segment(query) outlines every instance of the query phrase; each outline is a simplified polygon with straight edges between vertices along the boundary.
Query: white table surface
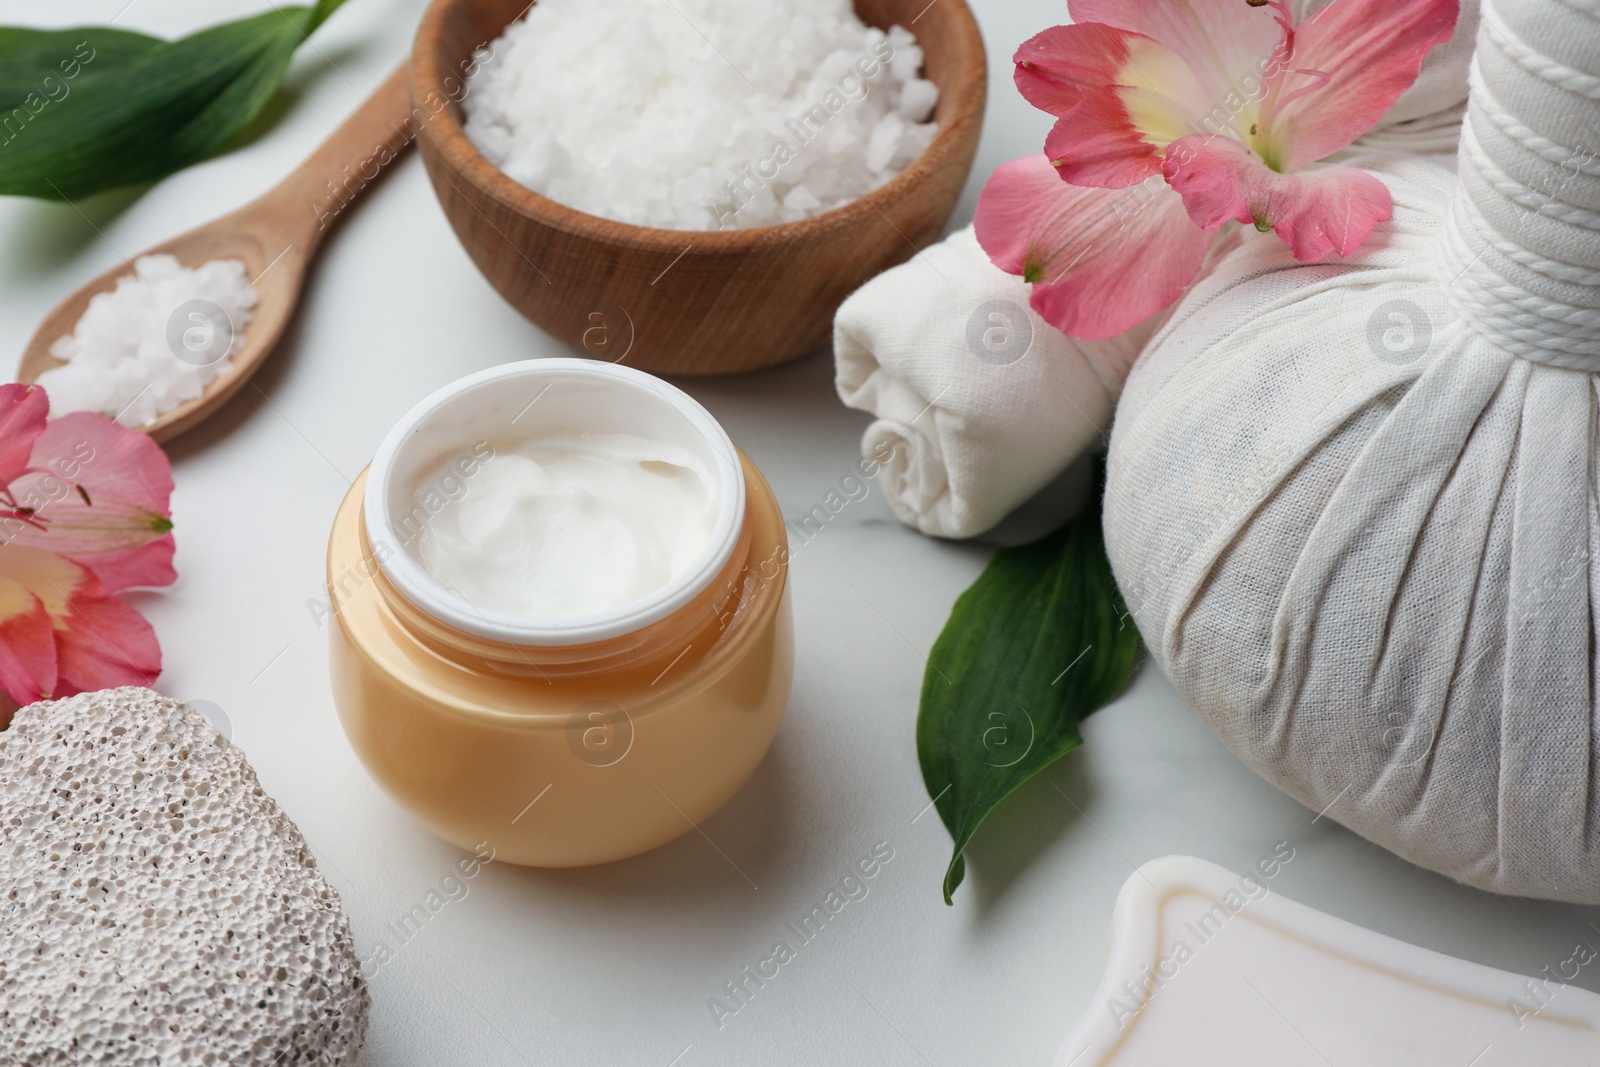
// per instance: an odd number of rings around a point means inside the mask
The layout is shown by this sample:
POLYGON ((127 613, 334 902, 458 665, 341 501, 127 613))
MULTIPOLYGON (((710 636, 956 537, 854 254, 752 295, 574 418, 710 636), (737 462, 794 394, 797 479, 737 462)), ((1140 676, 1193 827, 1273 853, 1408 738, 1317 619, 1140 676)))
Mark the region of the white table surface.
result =
MULTIPOLYGON (((416 825, 369 780, 340 733, 326 679, 326 633, 312 611, 334 508, 389 426, 419 397, 456 377, 506 360, 565 353, 498 298, 456 244, 414 154, 368 195, 328 246, 289 337, 251 388, 204 427, 173 444, 178 584, 137 598, 164 645, 163 693, 220 705, 264 784, 299 824, 346 904, 363 957, 387 939, 396 957, 373 974, 369 1067, 457 1065, 1046 1064, 1072 1021, 1089 1007, 1104 957, 1114 896, 1134 865, 1163 854, 1190 853, 1239 870, 1287 840, 1296 856, 1272 886, 1287 896, 1423 946, 1530 974, 1568 958, 1576 941, 1596 942, 1595 910, 1496 898, 1411 867, 1284 797, 1231 758, 1153 668, 1085 726, 1086 745, 1032 782, 990 819, 971 850, 968 879, 949 909, 938 892, 950 845, 920 781, 913 732, 925 656, 956 597, 982 570, 987 548, 930 541, 894 523, 877 487, 795 555, 798 663, 792 702, 773 750, 747 787, 701 829, 641 858, 596 869, 546 872, 492 864, 406 944, 387 928, 436 886, 460 855, 416 825), (798 957, 719 1030, 708 1003, 882 841, 895 859, 798 957)), ((41 317, 71 289, 130 254, 232 209, 275 183, 372 90, 406 52, 422 0, 352 0, 295 59, 284 118, 253 144, 133 195, 111 195, 78 206, 0 200, 0 346, 14 359, 41 317)), ((867 419, 836 401, 826 353, 747 377, 683 381, 758 462, 791 516, 809 510, 848 470, 867 419)), ((1065 17, 1061 0, 974 0, 992 61, 988 128, 956 223, 965 223, 988 170, 1040 146, 1049 121, 1014 94, 1008 57, 1020 40, 1065 17)), ((249 1, 77 0, 70 13, 29 0, 0 0, 0 23, 106 23, 127 5, 117 25, 172 36, 261 7, 249 1)), ((1600 968, 1585 969, 1576 984, 1600 990, 1600 968)))

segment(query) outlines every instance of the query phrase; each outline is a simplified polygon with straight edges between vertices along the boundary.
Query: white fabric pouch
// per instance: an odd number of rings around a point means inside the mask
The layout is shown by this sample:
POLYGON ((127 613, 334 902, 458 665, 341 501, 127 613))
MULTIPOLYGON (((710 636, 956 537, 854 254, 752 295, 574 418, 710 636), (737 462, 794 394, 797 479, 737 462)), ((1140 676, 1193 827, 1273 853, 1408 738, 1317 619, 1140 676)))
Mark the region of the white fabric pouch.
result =
POLYGON ((1360 162, 1390 186, 1395 215, 1350 263, 1299 265, 1277 241, 1252 235, 1193 290, 1136 365, 1118 410, 1109 463, 1104 531, 1118 580, 1155 660, 1233 752, 1303 803, 1413 861, 1485 890, 1600 903, 1600 670, 1600 502, 1597 497, 1600 342, 1600 163, 1588 149, 1600 100, 1600 7, 1571 0, 1485 2, 1471 100, 1457 169, 1436 159, 1397 156, 1360 162))

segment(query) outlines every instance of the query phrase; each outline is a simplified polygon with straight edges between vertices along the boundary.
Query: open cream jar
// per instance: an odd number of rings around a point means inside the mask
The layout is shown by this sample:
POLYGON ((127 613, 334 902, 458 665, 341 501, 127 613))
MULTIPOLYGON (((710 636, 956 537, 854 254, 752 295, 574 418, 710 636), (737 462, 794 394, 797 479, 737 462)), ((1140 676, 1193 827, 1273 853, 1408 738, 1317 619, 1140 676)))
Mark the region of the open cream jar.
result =
POLYGON ((467 849, 488 840, 499 859, 541 867, 595 864, 639 854, 689 831, 738 791, 768 750, 788 699, 794 661, 784 523, 769 486, 708 413, 682 391, 639 371, 579 359, 542 359, 499 366, 453 383, 421 402, 392 430, 341 506, 329 541, 328 580, 335 615, 330 663, 335 701, 354 750, 381 785, 436 834, 467 849))

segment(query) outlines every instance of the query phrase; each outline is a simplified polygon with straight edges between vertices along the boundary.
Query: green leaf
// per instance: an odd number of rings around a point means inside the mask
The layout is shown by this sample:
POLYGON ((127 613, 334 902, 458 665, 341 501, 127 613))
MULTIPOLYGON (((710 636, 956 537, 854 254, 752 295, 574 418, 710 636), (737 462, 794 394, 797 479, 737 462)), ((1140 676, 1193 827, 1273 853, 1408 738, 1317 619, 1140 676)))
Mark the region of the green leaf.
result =
POLYGON ((314 8, 285 7, 210 28, 173 42, 106 27, 46 31, 0 27, 0 194, 73 200, 109 189, 155 181, 235 146, 278 89, 294 51, 345 0, 320 0, 314 8))
POLYGON ((110 28, 95 29, 92 43, 85 30, 43 31, 0 26, 0 112, 8 115, 14 108, 25 105, 30 94, 41 101, 70 94, 80 79, 92 77, 124 67, 166 44, 158 38, 110 28), (90 66, 84 66, 83 59, 93 57, 90 66))
POLYGON ((1121 601, 1106 554, 1101 530, 1102 464, 1091 500, 1074 520, 1052 535, 1031 544, 998 552, 978 581, 961 596, 932 651, 923 686, 917 732, 919 758, 925 785, 955 843, 944 881, 944 898, 948 905, 965 872, 963 852, 986 815, 1015 789, 1081 743, 1078 723, 1118 694, 1133 669, 1140 639, 1121 601))

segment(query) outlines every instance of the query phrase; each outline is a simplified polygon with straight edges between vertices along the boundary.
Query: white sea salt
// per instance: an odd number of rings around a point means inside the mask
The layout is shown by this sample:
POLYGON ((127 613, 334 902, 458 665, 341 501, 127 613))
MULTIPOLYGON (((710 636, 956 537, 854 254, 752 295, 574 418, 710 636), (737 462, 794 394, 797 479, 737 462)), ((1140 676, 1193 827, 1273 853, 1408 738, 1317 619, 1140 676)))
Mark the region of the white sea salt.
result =
POLYGON ((897 26, 886 33, 861 23, 846 0, 542 0, 478 56, 464 102, 467 134, 489 160, 517 181, 569 207, 621 222, 684 230, 733 229, 789 222, 841 206, 885 184, 913 161, 931 142, 938 127, 929 120, 938 99, 938 87, 919 76, 924 57, 912 34, 897 26))
POLYGON ((227 370, 241 344, 259 298, 240 260, 213 260, 191 270, 169 255, 150 255, 135 261, 135 272, 118 279, 114 290, 93 296, 71 335, 62 337, 51 346, 50 354, 67 365, 41 373, 37 381, 47 392, 53 415, 82 410, 106 414, 131 427, 149 425, 160 415, 201 394, 208 383, 227 370))

